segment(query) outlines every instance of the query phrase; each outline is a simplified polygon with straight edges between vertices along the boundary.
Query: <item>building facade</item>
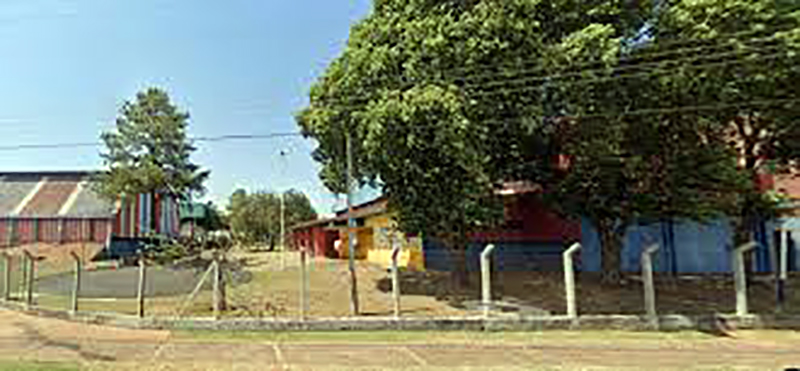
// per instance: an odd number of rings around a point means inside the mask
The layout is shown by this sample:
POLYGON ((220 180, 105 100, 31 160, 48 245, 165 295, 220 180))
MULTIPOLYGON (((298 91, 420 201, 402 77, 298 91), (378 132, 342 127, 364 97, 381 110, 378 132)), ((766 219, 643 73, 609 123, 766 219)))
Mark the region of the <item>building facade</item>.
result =
POLYGON ((44 244, 90 244, 108 248, 118 239, 133 239, 154 234, 173 236, 177 234, 179 222, 177 203, 169 197, 142 195, 122 198, 115 203, 102 198, 92 190, 91 180, 95 172, 85 171, 54 171, 50 172, 0 172, 0 246, 4 248, 34 246, 44 244))

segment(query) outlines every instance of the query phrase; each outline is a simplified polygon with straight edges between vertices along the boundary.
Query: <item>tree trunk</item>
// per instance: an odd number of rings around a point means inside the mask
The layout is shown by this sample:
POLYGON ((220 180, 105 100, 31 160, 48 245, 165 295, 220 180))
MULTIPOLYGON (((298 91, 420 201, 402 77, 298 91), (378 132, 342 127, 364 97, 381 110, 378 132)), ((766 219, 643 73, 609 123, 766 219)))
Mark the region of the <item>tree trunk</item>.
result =
POLYGON ((453 264, 452 279, 453 288, 456 290, 463 290, 469 286, 469 276, 467 266, 466 246, 462 244, 457 244, 454 246, 450 247, 451 255, 453 264))
MULTIPOLYGON (((751 241, 755 240, 754 229, 754 218, 748 202, 744 207, 744 209, 735 222, 734 229, 734 248, 751 241)), ((749 283, 753 272, 754 258, 755 254, 751 252, 744 255, 744 265, 745 273, 749 283)))
POLYGON ((602 267, 601 280, 604 283, 619 283, 621 276, 621 257, 622 237, 615 227, 613 221, 603 220, 597 223, 601 246, 601 269, 602 267))

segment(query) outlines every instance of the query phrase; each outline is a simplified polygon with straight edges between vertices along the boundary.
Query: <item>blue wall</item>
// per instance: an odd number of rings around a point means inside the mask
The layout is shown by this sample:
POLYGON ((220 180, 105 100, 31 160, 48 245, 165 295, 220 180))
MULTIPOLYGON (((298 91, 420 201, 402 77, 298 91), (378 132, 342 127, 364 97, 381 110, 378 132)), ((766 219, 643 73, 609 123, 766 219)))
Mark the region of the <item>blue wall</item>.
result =
MULTIPOLYGON (((629 227, 624 238, 621 261, 623 271, 636 272, 640 270, 640 257, 642 248, 656 241, 660 247, 654 258, 654 270, 658 272, 699 273, 730 272, 733 228, 727 219, 720 219, 704 224, 690 221, 657 223, 650 225, 629 227)), ((509 271, 525 270, 548 271, 561 271, 561 254, 566 246, 559 241, 549 242, 497 242, 493 257, 494 269, 509 271)), ((754 252, 754 268, 759 272, 772 272, 771 251, 774 247, 774 229, 779 225, 790 228, 796 226, 799 230, 790 236, 789 269, 795 272, 800 266, 800 256, 794 246, 800 246, 800 218, 771 221, 762 221, 756 229, 757 246, 754 252)), ((582 250, 576 257, 576 268, 587 271, 600 271, 600 243, 597 231, 585 218, 582 222, 582 250)), ((426 269, 448 271, 453 267, 449 251, 440 243, 427 239, 422 243, 426 269)), ((479 256, 487 243, 470 243, 467 250, 467 263, 469 271, 479 270, 479 256)))
MULTIPOLYGON (((665 222, 644 226, 633 226, 628 228, 624 239, 621 260, 623 271, 640 271, 639 263, 642 249, 654 241, 658 243, 660 247, 654 258, 654 270, 658 272, 698 273, 703 272, 730 272, 733 228, 727 219, 719 219, 705 224, 688 221, 665 222)), ((590 222, 584 218, 582 222, 582 253, 583 268, 588 271, 600 271, 600 244, 598 234, 590 222)), ((760 222, 755 234, 758 244, 754 252, 756 271, 763 272, 771 271, 770 250, 773 244, 771 231, 776 227, 774 222, 760 222)))
MULTIPOLYGON (((494 242, 496 247, 492 254, 493 269, 504 271, 555 271, 560 270, 561 254, 564 248, 560 242, 494 242)), ((423 243, 423 251, 426 269, 441 271, 451 271, 454 266, 450 252, 443 244, 431 239, 426 239, 423 243)), ((486 243, 470 243, 467 247, 467 269, 471 271, 480 271, 480 254, 486 246, 486 243)))

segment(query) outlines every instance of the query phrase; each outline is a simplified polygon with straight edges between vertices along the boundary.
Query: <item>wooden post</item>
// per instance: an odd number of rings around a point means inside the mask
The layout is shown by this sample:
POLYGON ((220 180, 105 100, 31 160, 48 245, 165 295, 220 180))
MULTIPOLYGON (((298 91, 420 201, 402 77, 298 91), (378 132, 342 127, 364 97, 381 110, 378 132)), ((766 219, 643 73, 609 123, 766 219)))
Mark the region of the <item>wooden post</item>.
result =
POLYGON ((221 314, 221 309, 220 274, 219 258, 215 255, 213 263, 213 314, 215 319, 219 319, 221 314))
POLYGON ((6 301, 10 300, 11 281, 11 277, 12 263, 11 256, 8 254, 4 254, 4 278, 3 295, 3 299, 6 301))
POLYGON ((23 300, 27 285, 27 273, 28 267, 27 260, 27 256, 24 254, 19 257, 20 274, 19 281, 20 285, 18 289, 18 297, 21 302, 23 300))
POLYGON ((345 139, 346 161, 347 218, 348 248, 348 266, 350 277, 350 298, 351 314, 356 316, 359 315, 359 303, 357 285, 357 279, 355 266, 356 242, 356 234, 354 230, 356 226, 356 221, 354 217, 354 210, 352 202, 353 194, 353 165, 351 139, 351 135, 349 130, 347 130, 345 139))
POLYGON ((301 286, 300 291, 300 313, 301 319, 305 319, 307 315, 308 310, 308 306, 307 269, 307 252, 305 247, 301 247, 300 256, 300 270, 301 278, 300 282, 301 286))
POLYGON ((482 301, 483 313, 485 317, 489 317, 492 303, 491 292, 491 264, 490 257, 492 252, 495 248, 495 244, 489 244, 482 252, 480 257, 481 267, 482 289, 482 301))
POLYGON ((581 247, 580 243, 575 243, 563 253, 563 266, 565 278, 565 284, 567 311, 568 318, 577 318, 577 308, 575 296, 575 284, 574 279, 573 254, 578 251, 581 247))
POLYGON ((75 262, 74 280, 72 294, 71 310, 73 314, 78 312, 79 306, 79 295, 81 283, 81 272, 82 268, 81 264, 81 260, 79 256, 73 252, 71 254, 75 262))
POLYGON ((144 254, 141 250, 139 253, 139 261, 138 259, 139 267, 138 287, 137 292, 137 315, 141 318, 143 318, 145 314, 145 310, 144 306, 145 302, 145 290, 146 268, 144 254))
POLYGON ((26 288, 26 305, 30 308, 33 304, 33 292, 35 263, 35 259, 33 255, 28 251, 24 251, 27 261, 28 267, 27 271, 26 288))
POLYGON ((744 254, 756 247, 756 242, 749 242, 734 249, 732 263, 733 263, 734 283, 736 295, 736 315, 743 316, 748 314, 747 289, 747 285, 745 271, 744 254))
POLYGON ((398 257, 400 250, 400 245, 396 244, 396 238, 394 235, 392 239, 393 246, 391 258, 391 274, 393 294, 394 314, 395 318, 399 318, 401 313, 400 300, 400 287, 399 280, 398 257))
POLYGON ((657 319, 657 315, 655 299, 655 292, 653 280, 652 256, 659 248, 658 244, 653 244, 643 250, 642 252, 640 261, 643 281, 644 285, 644 302, 646 315, 651 320, 657 319))

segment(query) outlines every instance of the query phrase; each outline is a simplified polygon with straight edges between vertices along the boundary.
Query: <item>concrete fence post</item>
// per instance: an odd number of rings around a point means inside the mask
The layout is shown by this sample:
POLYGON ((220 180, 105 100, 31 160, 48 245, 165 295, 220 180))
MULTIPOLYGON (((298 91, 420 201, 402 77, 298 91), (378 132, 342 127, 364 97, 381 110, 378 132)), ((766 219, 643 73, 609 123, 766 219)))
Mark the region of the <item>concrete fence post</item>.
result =
POLYGON ((395 238, 392 239, 393 247, 391 257, 391 272, 392 288, 393 296, 394 314, 395 318, 399 318, 401 313, 400 300, 400 285, 399 280, 398 257, 401 248, 400 244, 396 244, 395 238))
POLYGON ((566 296, 567 312, 568 317, 573 318, 577 318, 577 308, 575 296, 574 265, 573 267, 573 256, 581 247, 581 243, 576 243, 563 252, 563 264, 566 296))
POLYGON ((482 304, 484 316, 488 317, 490 313, 492 304, 491 291, 491 264, 490 257, 492 252, 495 248, 495 244, 489 244, 482 252, 480 256, 482 287, 482 304))
POLYGON ((788 258, 789 252, 788 247, 790 230, 779 230, 780 237, 779 260, 779 264, 778 275, 776 283, 776 293, 777 311, 782 312, 784 308, 784 304, 786 300, 785 283, 788 277, 788 258))
POLYGON ((146 268, 144 253, 140 251, 139 254, 138 264, 139 266, 138 285, 137 290, 137 315, 141 318, 143 318, 145 314, 145 310, 144 306, 145 302, 145 290, 146 268))
POLYGON ((301 277, 300 284, 300 313, 301 319, 305 320, 308 312, 308 292, 307 261, 307 257, 308 253, 305 247, 300 247, 300 273, 301 277))
POLYGON ((744 254, 751 250, 757 246, 756 242, 750 242, 739 246, 734 249, 732 258, 735 290, 736 294, 736 315, 743 316, 748 314, 747 289, 747 285, 745 273, 744 258, 744 254))
POLYGON ((655 292, 653 278, 653 267, 652 256, 659 248, 659 244, 652 244, 642 251, 640 262, 644 289, 644 303, 646 315, 651 319, 656 318, 657 316, 655 297, 655 292))
POLYGON ((74 280, 73 285, 71 305, 71 310, 73 313, 77 313, 79 308, 79 295, 81 283, 81 276, 82 266, 80 257, 73 252, 71 254, 75 262, 74 280))

